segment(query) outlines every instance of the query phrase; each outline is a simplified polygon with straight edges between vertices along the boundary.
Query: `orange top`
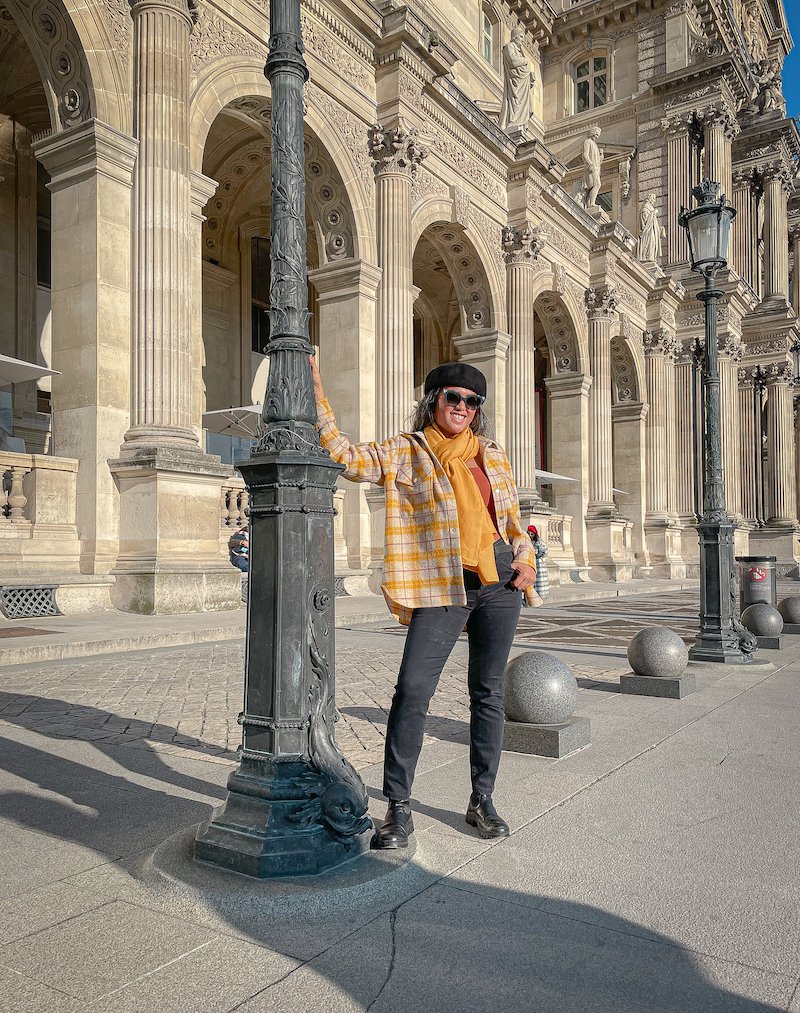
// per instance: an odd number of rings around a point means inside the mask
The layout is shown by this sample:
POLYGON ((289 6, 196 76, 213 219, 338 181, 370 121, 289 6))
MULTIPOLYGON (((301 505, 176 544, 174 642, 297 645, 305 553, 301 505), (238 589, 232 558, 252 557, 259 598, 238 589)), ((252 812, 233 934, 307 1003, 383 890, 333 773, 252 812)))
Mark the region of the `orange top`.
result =
MULTIPOLYGON (((475 480, 484 503, 490 515, 493 525, 497 528, 497 521, 491 485, 483 469, 476 459, 465 462, 475 480)), ((500 537, 496 532, 495 540, 500 537)))

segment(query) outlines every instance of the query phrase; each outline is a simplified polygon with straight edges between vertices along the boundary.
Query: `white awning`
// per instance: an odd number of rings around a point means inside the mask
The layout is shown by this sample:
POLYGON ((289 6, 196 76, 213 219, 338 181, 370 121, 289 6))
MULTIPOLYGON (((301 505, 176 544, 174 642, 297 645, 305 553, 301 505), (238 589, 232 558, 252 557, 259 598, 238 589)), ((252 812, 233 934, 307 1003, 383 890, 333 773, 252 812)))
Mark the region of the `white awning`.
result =
POLYGON ((61 375, 60 372, 40 365, 0 354, 0 385, 4 385, 23 382, 47 376, 61 375))
MULTIPOLYGON (((535 469, 535 475, 536 479, 542 481, 545 485, 555 481, 561 481, 576 482, 580 480, 538 469, 535 469)), ((613 493, 617 495, 628 495, 627 492, 613 488, 613 493)))
POLYGON ((246 439, 256 439, 259 435, 259 429, 262 410, 262 404, 234 407, 206 412, 202 416, 202 427, 215 434, 233 436, 246 439))

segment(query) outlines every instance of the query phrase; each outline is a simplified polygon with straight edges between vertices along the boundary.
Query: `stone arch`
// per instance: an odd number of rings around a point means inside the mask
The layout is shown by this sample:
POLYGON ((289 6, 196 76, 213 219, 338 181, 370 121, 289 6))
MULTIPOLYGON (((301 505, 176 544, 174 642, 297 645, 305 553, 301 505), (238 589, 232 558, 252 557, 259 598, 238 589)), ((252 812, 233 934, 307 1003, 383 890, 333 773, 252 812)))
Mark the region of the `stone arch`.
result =
MULTIPOLYGON (((469 322, 470 314, 466 313, 465 329, 474 329, 478 327, 491 327, 504 330, 507 326, 505 300, 505 279, 500 250, 500 225, 498 229, 496 251, 490 248, 484 235, 476 228, 468 209, 461 222, 455 198, 437 195, 424 198, 414 207, 411 218, 411 243, 414 250, 424 232, 440 225, 461 234, 460 242, 469 245, 468 257, 474 258, 474 267, 469 268, 453 265, 452 275, 455 281, 459 270, 462 276, 458 279, 463 288, 468 274, 474 275, 476 270, 480 269, 488 298, 486 302, 489 312, 489 322, 469 322)), ((468 283, 464 292, 467 308, 475 295, 468 283)), ((448 252, 443 249, 443 256, 448 252)), ((450 265, 445 255, 445 262, 450 265)))
POLYGON ((552 289, 552 275, 543 272, 536 280, 534 291, 534 310, 540 318, 544 330, 551 359, 551 373, 587 372, 588 357, 585 339, 575 326, 573 313, 568 306, 564 295, 552 289))
POLYGON ((628 318, 623 316, 612 323, 610 348, 611 362, 612 396, 613 404, 635 403, 645 400, 642 395, 646 388, 644 376, 644 365, 641 338, 637 341, 635 337, 635 332, 628 318))
POLYGON ((29 7, 18 0, 3 0, 3 8, 8 12, 10 21, 25 41, 36 64, 45 93, 52 132, 59 132, 98 115, 95 98, 95 90, 84 47, 71 17, 61 0, 38 0, 29 7))
MULTIPOLYGON (((318 267, 331 262, 355 257, 354 220, 342 179, 337 169, 318 139, 307 129, 305 135, 306 190, 307 206, 315 236, 319 259, 318 267)), ((203 247, 205 255, 218 257, 219 238, 238 223, 237 217, 246 212, 253 202, 263 206, 268 200, 268 182, 265 178, 270 160, 270 138, 266 136, 236 149, 215 174, 220 185, 207 206, 207 216, 203 226, 203 247)), ((262 103, 255 98, 236 100, 231 107, 238 108, 243 103, 262 103)), ((258 109, 268 122, 269 108, 264 109, 259 104, 258 109)))
MULTIPOLYGON (((347 110, 335 103, 319 88, 309 83, 306 94, 308 100, 305 121, 324 149, 337 171, 347 196, 353 221, 353 249, 355 257, 375 264, 377 257, 372 207, 374 180, 367 145, 367 126, 347 110)), ((263 61, 252 57, 226 56, 205 64, 192 89, 190 119, 191 166, 201 172, 206 140, 212 125, 218 114, 238 100, 252 100, 254 104, 247 110, 240 110, 263 124, 270 97, 270 89, 263 72, 263 61)))

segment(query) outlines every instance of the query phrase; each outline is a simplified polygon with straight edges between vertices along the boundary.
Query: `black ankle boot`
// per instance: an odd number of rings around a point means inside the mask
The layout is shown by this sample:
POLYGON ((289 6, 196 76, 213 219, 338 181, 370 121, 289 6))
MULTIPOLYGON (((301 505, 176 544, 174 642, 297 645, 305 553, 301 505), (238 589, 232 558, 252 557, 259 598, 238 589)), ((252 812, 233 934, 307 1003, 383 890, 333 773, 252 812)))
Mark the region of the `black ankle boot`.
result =
POLYGON ((509 836, 509 826, 497 813, 494 807, 491 795, 479 795, 473 792, 470 798, 465 818, 467 823, 476 828, 482 838, 504 838, 509 836))
POLYGON ((410 800, 390 800, 383 825, 373 837, 371 845, 373 849, 394 849, 407 847, 409 836, 414 830, 410 804, 410 800))

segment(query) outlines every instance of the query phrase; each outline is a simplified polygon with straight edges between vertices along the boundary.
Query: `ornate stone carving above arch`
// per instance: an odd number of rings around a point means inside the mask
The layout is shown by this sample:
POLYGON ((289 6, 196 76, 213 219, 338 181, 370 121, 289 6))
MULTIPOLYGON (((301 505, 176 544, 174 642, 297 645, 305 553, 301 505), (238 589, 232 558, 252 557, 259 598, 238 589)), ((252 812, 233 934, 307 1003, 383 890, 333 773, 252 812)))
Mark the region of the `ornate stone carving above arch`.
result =
MULTIPOLYGON (((496 327, 495 304, 486 271, 479 255, 464 226, 447 221, 438 220, 427 226, 415 242, 415 249, 420 238, 425 237, 445 264, 449 273, 460 305, 462 335, 469 331, 496 327)), ((416 233, 412 218, 412 233, 416 233)))
POLYGON ((52 132, 57 132, 96 116, 94 89, 83 45, 71 17, 61 0, 36 0, 29 6, 19 0, 2 0, 2 6, 9 14, 8 31, 14 25, 30 50, 42 80, 47 101, 52 132))
POLYGON ((585 372, 588 359, 584 339, 575 326, 575 318, 568 305, 564 296, 551 289, 552 278, 544 274, 536 278, 535 287, 534 310, 541 320, 550 353, 552 374, 568 372, 585 372))
MULTIPOLYGON (((305 133, 306 192, 307 205, 316 231, 321 266, 332 261, 354 257, 354 223, 346 192, 338 171, 318 140, 309 130, 305 133)), ((270 140, 264 137, 241 148, 229 157, 218 172, 219 185, 206 210, 206 220, 203 226, 203 247, 205 255, 218 259, 221 238, 239 214, 252 203, 246 196, 269 206, 269 180, 270 140)), ((255 103, 269 121, 269 107, 263 108, 263 100, 252 98, 234 100, 231 107, 249 111, 255 103)))
MULTIPOLYGON (((337 171, 346 195, 352 217, 354 256, 375 264, 377 257, 372 209, 372 174, 367 147, 367 126, 348 110, 332 100, 310 82, 305 94, 308 100, 305 121, 337 171)), ((219 113, 237 100, 246 99, 254 103, 245 113, 267 131, 270 121, 261 114, 268 108, 270 89, 263 72, 263 63, 247 57, 230 57, 223 60, 215 60, 202 67, 193 86, 191 98, 190 127, 192 167, 202 172, 204 146, 212 124, 219 113)))

